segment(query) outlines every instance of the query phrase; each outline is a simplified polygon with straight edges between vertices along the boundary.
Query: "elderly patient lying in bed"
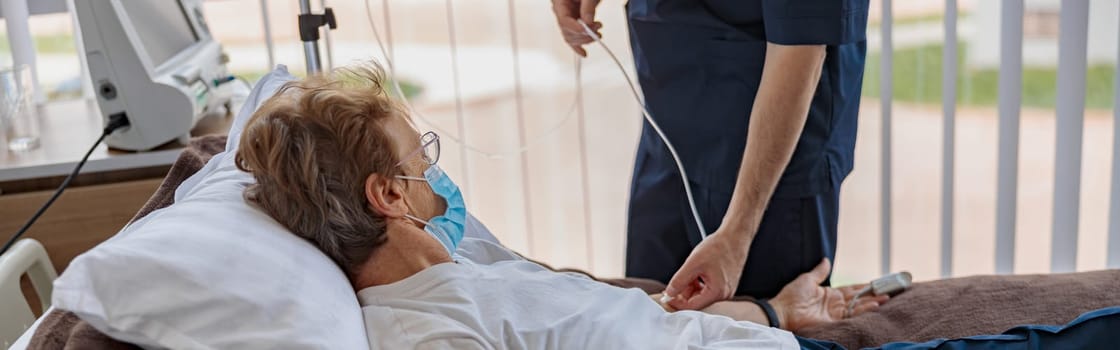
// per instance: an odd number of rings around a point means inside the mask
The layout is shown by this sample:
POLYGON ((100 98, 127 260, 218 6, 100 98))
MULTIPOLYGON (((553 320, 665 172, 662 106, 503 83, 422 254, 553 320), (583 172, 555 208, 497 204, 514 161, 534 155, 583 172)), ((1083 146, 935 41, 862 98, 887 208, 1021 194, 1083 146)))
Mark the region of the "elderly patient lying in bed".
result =
MULTIPOLYGON (((701 312, 669 312, 654 299, 637 289, 621 289, 578 275, 554 272, 486 240, 462 239, 466 213, 459 189, 437 165, 439 141, 435 133, 419 134, 412 127, 408 115, 376 83, 382 80, 378 69, 353 69, 348 79, 314 78, 289 84, 257 111, 242 135, 237 165, 255 176, 257 183, 246 190, 246 198, 296 234, 313 243, 344 269, 357 292, 365 314, 390 314, 394 317, 366 317, 368 329, 393 330, 370 341, 389 349, 422 347, 487 348, 496 343, 513 348, 592 348, 716 346, 734 348, 797 348, 796 339, 787 331, 701 312)), ((825 262, 786 287, 772 302, 782 326, 792 329, 842 317, 846 309, 846 292, 817 286, 829 273, 829 264, 825 262)), ((767 325, 767 315, 752 302, 725 302, 714 305, 708 311, 767 325)), ((854 313, 875 309, 884 298, 865 298, 854 313)))
MULTIPOLYGON (((311 242, 343 268, 359 297, 372 348, 519 348, 538 349, 705 348, 766 349, 832 346, 797 338, 787 331, 830 322, 848 316, 846 307, 856 288, 838 289, 819 287, 831 268, 826 260, 785 287, 771 302, 782 329, 767 327, 768 316, 752 302, 721 302, 702 312, 688 311, 672 312, 641 290, 617 288, 580 275, 555 272, 488 241, 462 238, 466 213, 459 189, 438 166, 439 137, 432 133, 420 134, 413 128, 407 113, 384 92, 378 83, 383 79, 378 68, 357 68, 346 72, 344 77, 315 77, 289 84, 258 110, 243 132, 236 160, 238 167, 253 174, 257 183, 246 189, 245 197, 294 233, 311 242)), ((853 315, 877 309, 886 297, 866 297, 858 300, 853 315)))

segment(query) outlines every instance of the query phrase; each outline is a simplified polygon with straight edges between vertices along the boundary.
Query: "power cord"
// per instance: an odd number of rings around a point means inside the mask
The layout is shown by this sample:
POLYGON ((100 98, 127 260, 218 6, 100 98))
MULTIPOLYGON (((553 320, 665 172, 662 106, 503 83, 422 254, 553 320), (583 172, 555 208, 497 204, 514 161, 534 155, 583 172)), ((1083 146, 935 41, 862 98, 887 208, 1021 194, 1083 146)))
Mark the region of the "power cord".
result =
POLYGON ((55 192, 35 213, 4 245, 0 250, 0 256, 10 249, 15 243, 37 220, 53 203, 62 193, 68 186, 80 171, 83 166, 93 152, 104 140, 109 135, 119 129, 131 125, 124 112, 110 115, 109 121, 98 139, 82 158, 71 173, 66 178, 55 192))

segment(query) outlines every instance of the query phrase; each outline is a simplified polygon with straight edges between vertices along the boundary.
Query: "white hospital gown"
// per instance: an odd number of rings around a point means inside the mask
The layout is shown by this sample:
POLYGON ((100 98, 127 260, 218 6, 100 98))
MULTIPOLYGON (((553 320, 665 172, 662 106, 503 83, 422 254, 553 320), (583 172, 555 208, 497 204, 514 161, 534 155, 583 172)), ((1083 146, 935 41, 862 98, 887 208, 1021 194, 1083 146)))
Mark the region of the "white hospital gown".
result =
POLYGON ((458 251, 457 262, 436 265, 396 283, 363 289, 357 294, 362 307, 371 349, 798 349, 798 343, 790 332, 694 311, 667 313, 641 290, 617 288, 576 275, 555 273, 531 262, 523 260, 499 245, 481 240, 466 238, 458 251))

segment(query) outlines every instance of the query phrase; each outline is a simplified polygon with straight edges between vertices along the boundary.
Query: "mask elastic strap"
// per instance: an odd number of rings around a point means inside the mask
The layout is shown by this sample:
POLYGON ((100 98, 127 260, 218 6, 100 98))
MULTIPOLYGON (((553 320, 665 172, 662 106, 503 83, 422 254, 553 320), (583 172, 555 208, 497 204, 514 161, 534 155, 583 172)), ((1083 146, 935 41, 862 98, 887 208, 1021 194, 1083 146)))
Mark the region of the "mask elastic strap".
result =
POLYGON ((404 214, 405 217, 410 219, 424 224, 428 226, 432 226, 430 222, 423 220, 417 217, 413 216, 409 214, 404 214))
MULTIPOLYGON (((446 235, 446 234, 441 227, 432 224, 428 221, 423 220, 417 217, 413 216, 409 214, 404 214, 405 217, 418 222, 425 224, 425 228, 428 228, 436 230, 440 232, 440 234, 446 235)), ((437 236, 436 239, 443 243, 443 239, 437 236)))
POLYGON ((411 180, 418 181, 427 181, 426 178, 421 177, 411 176, 397 175, 399 176, 395 176, 399 179, 411 180))

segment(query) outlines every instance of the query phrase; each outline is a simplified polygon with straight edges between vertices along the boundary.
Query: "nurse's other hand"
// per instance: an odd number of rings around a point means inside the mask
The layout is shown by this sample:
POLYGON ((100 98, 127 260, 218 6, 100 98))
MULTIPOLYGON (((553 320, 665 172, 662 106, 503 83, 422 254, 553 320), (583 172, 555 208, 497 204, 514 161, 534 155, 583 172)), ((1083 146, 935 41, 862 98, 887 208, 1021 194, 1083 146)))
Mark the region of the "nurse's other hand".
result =
POLYGON ((700 310, 715 302, 731 298, 736 291, 749 250, 749 242, 734 234, 717 231, 695 247, 680 269, 676 272, 665 291, 672 298, 668 303, 671 307, 682 310, 700 310))
POLYGON ((595 21, 595 12, 600 0, 552 0, 554 13, 565 42, 578 54, 585 58, 587 54, 583 46, 584 45, 594 42, 594 39, 588 36, 582 25, 576 21, 582 19, 600 38, 602 35, 600 31, 602 27, 602 23, 595 21))

